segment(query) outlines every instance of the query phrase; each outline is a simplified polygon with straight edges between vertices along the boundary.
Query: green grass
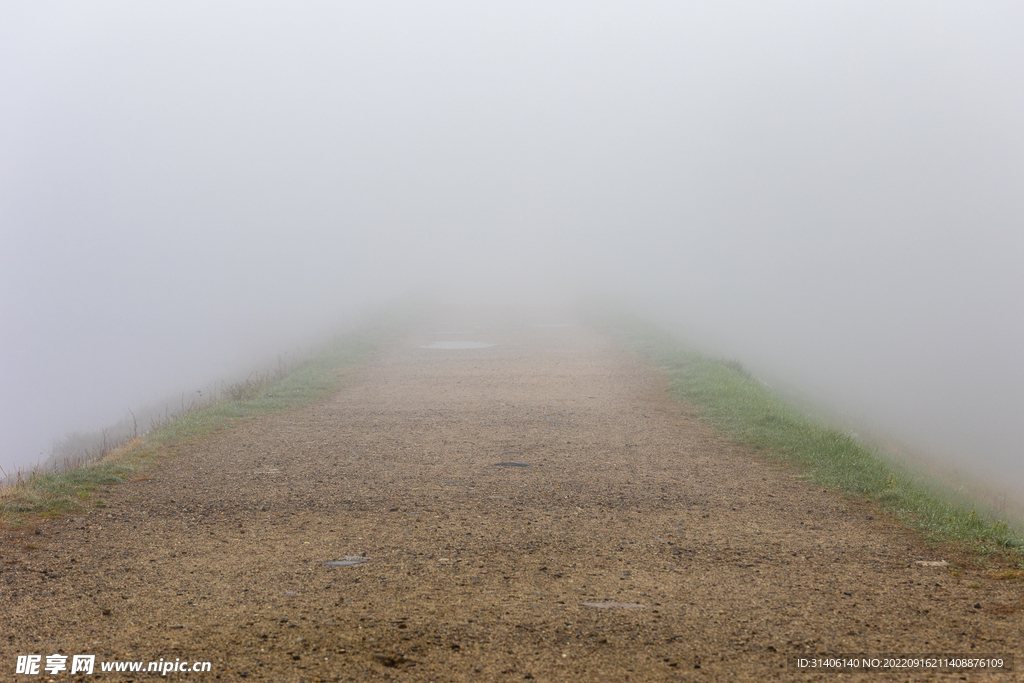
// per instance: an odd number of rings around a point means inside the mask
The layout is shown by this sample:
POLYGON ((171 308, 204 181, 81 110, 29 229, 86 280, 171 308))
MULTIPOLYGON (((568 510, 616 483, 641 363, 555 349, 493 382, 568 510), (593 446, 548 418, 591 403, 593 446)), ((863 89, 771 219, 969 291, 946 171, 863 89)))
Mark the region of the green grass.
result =
POLYGON ((123 481, 135 467, 131 462, 107 461, 56 473, 52 472, 35 475, 25 482, 9 490, 0 502, 0 515, 10 521, 17 521, 23 513, 29 513, 47 516, 55 516, 81 510, 84 505, 102 506, 103 502, 90 501, 95 491, 123 481))
POLYGON ((736 443, 752 447, 765 456, 794 465, 804 477, 821 486, 868 499, 909 526, 922 532, 928 541, 946 543, 981 554, 1006 553, 1024 555, 1024 539, 1009 523, 983 511, 982 506, 900 465, 841 430, 812 418, 784 402, 735 361, 711 358, 696 351, 646 321, 620 314, 593 316, 593 322, 667 374, 673 396, 697 409, 699 416, 736 443))
POLYGON ((388 319, 362 331, 341 337, 276 381, 271 381, 265 376, 257 376, 226 388, 224 392, 228 397, 205 405, 200 409, 188 411, 150 433, 146 438, 159 445, 191 440, 227 426, 239 419, 281 412, 297 408, 322 399, 338 390, 343 384, 344 370, 358 364, 377 348, 391 340, 401 328, 398 321, 388 319))
POLYGON ((96 462, 55 472, 39 472, 31 474, 16 485, 0 490, 0 518, 16 525, 29 515, 56 516, 79 511, 87 507, 104 507, 106 503, 93 495, 131 477, 133 473, 162 458, 171 444, 195 441, 212 432, 226 428, 238 420, 291 410, 322 400, 340 389, 344 383, 346 372, 361 363, 376 350, 393 342, 408 328, 413 317, 409 311, 394 309, 381 314, 360 331, 341 336, 287 372, 279 371, 276 379, 270 380, 270 374, 254 374, 246 381, 224 386, 221 399, 194 403, 147 434, 112 449, 96 462))

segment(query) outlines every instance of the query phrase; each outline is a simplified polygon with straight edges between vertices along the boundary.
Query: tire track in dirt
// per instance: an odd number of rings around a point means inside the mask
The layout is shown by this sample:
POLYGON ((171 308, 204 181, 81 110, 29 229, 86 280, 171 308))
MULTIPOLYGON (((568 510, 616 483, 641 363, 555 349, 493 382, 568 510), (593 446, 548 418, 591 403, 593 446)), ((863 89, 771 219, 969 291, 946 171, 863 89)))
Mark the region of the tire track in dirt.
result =
MULTIPOLYGON (((101 660, 212 660, 213 673, 190 675, 201 680, 630 681, 811 679, 792 670, 792 659, 808 653, 1009 654, 1021 652, 1021 584, 997 580, 976 570, 917 565, 943 557, 858 503, 819 489, 721 439, 666 395, 662 378, 603 337, 578 326, 542 327, 496 322, 464 334, 420 334, 370 361, 333 400, 286 414, 247 421, 195 444, 179 446, 173 459, 109 494, 110 508, 3 532, 2 621, 5 681, 18 654, 93 653, 101 660), (419 348, 436 340, 492 341, 494 347, 462 350, 419 348), (353 556, 370 558, 352 566, 324 565, 353 556)), ((129 680, 123 674, 71 676, 64 672, 54 680, 129 680)), ((969 674, 968 680, 1004 680, 1017 674, 969 674)))

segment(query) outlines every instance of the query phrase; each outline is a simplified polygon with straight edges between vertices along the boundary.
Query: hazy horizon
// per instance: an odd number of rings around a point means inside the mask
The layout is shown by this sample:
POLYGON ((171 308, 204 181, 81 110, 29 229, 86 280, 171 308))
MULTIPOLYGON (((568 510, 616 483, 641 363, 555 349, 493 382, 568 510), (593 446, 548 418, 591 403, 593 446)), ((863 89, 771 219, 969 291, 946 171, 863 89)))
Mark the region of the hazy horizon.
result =
POLYGON ((489 292, 497 300, 566 299, 587 291, 606 291, 715 354, 739 359, 760 375, 778 377, 824 405, 1024 496, 1024 268, 1024 8, 1000 3, 617 3, 393 4, 58 4, 6 5, 0 17, 0 362, 2 366, 0 467, 25 467, 67 432, 102 428, 142 405, 225 378, 312 343, 386 301, 423 291, 489 292))

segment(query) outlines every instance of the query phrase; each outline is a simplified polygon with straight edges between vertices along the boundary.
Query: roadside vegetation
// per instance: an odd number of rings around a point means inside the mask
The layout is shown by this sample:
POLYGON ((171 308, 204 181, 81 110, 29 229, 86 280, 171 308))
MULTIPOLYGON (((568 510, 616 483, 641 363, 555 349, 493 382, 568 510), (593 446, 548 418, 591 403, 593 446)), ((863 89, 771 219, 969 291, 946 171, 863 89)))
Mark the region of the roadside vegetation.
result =
POLYGON ((394 341, 409 325, 412 318, 408 311, 395 309, 379 315, 359 331, 343 335, 292 367, 279 366, 273 371, 252 373, 246 380, 221 386, 214 396, 205 397, 199 392, 188 400, 182 399, 180 410, 154 421, 147 433, 139 434, 137 424, 122 438, 108 439, 106 431, 95 440, 97 447, 77 453, 61 463, 5 477, 6 483, 0 485, 0 519, 16 524, 26 516, 57 516, 91 507, 106 507, 102 494, 111 486, 143 474, 145 468, 165 456, 172 445, 193 442, 208 434, 226 428, 238 420, 295 409, 326 398, 340 388, 349 372, 376 350, 394 341))
POLYGON ((1024 537, 1008 520, 999 518, 997 513, 933 481, 860 442, 854 435, 810 417, 784 402, 736 361, 711 358, 693 349, 645 320, 622 314, 591 315, 592 321, 668 375, 672 395, 695 408, 700 416, 734 442, 754 448, 763 455, 795 466, 801 476, 821 486, 866 499, 921 533, 931 542, 949 544, 983 555, 1009 553, 1024 562, 1024 537))

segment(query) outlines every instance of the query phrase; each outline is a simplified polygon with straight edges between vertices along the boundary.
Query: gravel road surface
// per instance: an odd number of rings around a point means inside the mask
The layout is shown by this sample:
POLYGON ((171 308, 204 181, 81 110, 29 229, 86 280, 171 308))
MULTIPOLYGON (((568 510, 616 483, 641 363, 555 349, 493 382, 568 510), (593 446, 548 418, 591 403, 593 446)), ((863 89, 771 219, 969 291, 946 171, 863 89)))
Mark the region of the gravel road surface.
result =
POLYGON ((242 422, 196 443, 179 445, 162 464, 103 494, 110 507, 1 530, 0 680, 159 680, 157 673, 102 673, 102 661, 210 661, 210 673, 168 673, 168 679, 200 681, 411 681, 1020 680, 1022 663, 1010 673, 803 674, 794 661, 846 654, 994 656, 1024 652, 1022 584, 930 547, 862 504, 812 486, 793 472, 725 441, 669 397, 659 374, 599 334, 564 320, 510 318, 436 321, 351 372, 345 389, 328 401, 294 412, 242 422), (18 655, 57 655, 95 654, 95 674, 15 675, 18 655))

